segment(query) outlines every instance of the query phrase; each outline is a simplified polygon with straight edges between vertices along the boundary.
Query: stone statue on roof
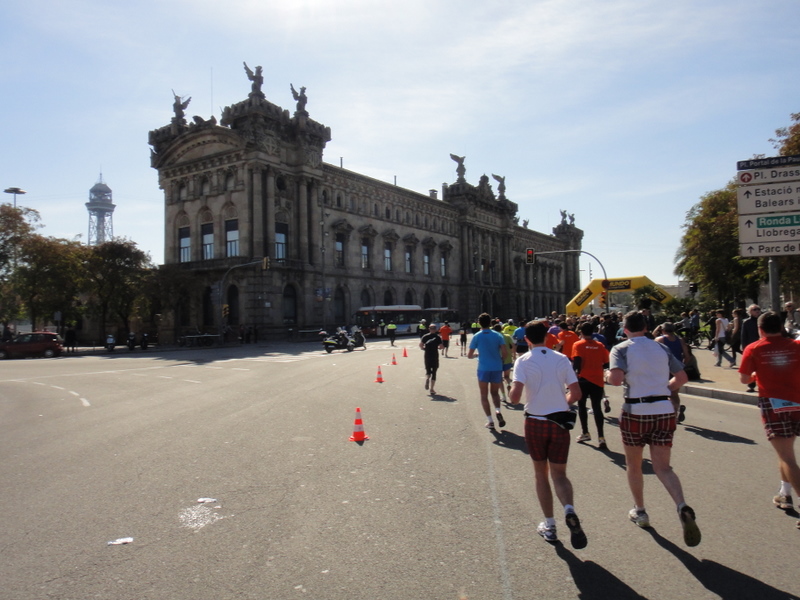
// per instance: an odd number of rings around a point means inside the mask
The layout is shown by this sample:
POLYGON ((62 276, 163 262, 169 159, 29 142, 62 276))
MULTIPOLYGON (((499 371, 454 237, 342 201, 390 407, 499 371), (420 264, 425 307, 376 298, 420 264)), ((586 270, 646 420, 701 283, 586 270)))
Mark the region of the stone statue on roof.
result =
POLYGON ((492 173, 492 177, 499 183, 498 190, 500 199, 505 199, 505 192, 506 188, 505 183, 505 176, 499 176, 492 173))
POLYGON ((191 97, 189 97, 184 101, 181 96, 175 94, 173 89, 172 93, 174 97, 173 109, 174 109, 175 116, 174 118, 179 121, 183 121, 185 117, 184 111, 188 106, 191 100, 191 97))
POLYGON ((457 170, 457 183, 464 183, 465 181, 464 175, 466 170, 464 166, 465 157, 460 157, 456 155, 451 153, 450 155, 451 159, 458 163, 457 170))
POLYGON ((249 68, 247 64, 243 61, 244 68, 247 74, 248 78, 252 83, 250 96, 257 96, 262 98, 265 96, 261 90, 264 79, 262 73, 262 66, 256 66, 255 73, 249 68))
POLYGON ((301 86, 299 94, 290 82, 290 87, 294 98, 297 103, 296 107, 297 113, 306 113, 307 96, 305 92, 306 88, 301 86))

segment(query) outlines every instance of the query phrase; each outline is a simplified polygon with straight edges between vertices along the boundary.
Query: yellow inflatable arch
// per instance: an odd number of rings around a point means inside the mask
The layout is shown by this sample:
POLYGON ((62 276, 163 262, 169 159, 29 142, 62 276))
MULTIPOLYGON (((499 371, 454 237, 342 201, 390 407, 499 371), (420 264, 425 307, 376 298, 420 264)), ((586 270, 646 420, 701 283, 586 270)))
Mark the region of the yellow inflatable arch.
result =
POLYGON ((645 286, 653 286, 655 289, 651 296, 655 300, 662 303, 672 299, 671 295, 656 285, 648 278, 644 276, 636 276, 627 278, 609 279, 607 288, 603 287, 603 279, 594 279, 567 304, 566 311, 567 315, 576 315, 580 314, 586 306, 590 303, 592 299, 600 295, 603 291, 614 292, 632 291, 645 286))

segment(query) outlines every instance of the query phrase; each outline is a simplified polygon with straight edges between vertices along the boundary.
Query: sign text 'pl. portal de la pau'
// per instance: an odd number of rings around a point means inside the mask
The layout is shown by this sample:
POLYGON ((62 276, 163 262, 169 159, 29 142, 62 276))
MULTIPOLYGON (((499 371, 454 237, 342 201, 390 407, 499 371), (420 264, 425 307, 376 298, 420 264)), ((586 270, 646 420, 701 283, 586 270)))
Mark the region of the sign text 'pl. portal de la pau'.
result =
POLYGON ((580 287, 578 252, 547 254, 526 265, 525 250, 560 251, 580 248, 583 234, 565 210, 552 235, 529 230, 527 219, 518 225, 517 205, 506 197, 505 176, 491 175, 498 184, 497 194, 484 173, 475 186, 466 179, 465 157, 454 155, 456 181, 424 195, 323 162, 323 152, 332 130, 309 117, 305 87, 286 86, 296 102, 294 114, 265 99, 261 67, 244 67, 252 88, 246 99, 223 109, 221 121, 194 116, 190 123, 184 115, 191 99, 175 96, 172 122, 149 133, 152 167, 157 169, 165 201, 165 266, 184 268, 198 285, 188 287, 174 314, 162 315, 162 336, 166 339, 198 330, 215 333, 221 328, 256 327, 260 339, 282 337, 292 332, 350 324, 358 307, 404 304, 451 308, 467 321, 484 311, 502 318, 536 317, 563 308, 580 287))

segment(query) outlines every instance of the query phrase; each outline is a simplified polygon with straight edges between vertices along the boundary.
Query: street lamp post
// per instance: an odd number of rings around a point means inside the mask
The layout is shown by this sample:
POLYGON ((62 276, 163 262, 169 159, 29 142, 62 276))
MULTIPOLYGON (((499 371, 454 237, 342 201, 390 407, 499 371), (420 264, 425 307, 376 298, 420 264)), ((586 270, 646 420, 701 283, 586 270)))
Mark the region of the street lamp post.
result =
MULTIPOLYGON (((16 199, 17 195, 22 195, 26 194, 26 191, 18 187, 10 187, 4 190, 4 192, 9 194, 13 194, 13 206, 16 213, 17 206, 16 199)), ((17 261, 17 254, 16 239, 14 240, 13 257, 13 262, 14 270, 16 273, 17 261)))
POLYGON ((6 189, 5 188, 4 192, 9 194, 13 194, 13 205, 15 210, 17 207, 16 203, 16 199, 17 195, 22 195, 26 194, 26 191, 20 188, 16 187, 10 187, 6 189))

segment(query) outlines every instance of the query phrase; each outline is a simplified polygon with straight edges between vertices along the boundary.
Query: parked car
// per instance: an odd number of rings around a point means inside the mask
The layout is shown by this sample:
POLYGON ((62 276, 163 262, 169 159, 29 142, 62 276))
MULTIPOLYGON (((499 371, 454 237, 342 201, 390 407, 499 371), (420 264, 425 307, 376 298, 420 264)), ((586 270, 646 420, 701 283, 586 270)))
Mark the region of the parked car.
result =
POLYGON ((16 357, 39 356, 43 356, 49 358, 60 355, 62 351, 62 340, 59 335, 51 332, 32 332, 20 334, 12 341, 0 343, 0 359, 16 357))

